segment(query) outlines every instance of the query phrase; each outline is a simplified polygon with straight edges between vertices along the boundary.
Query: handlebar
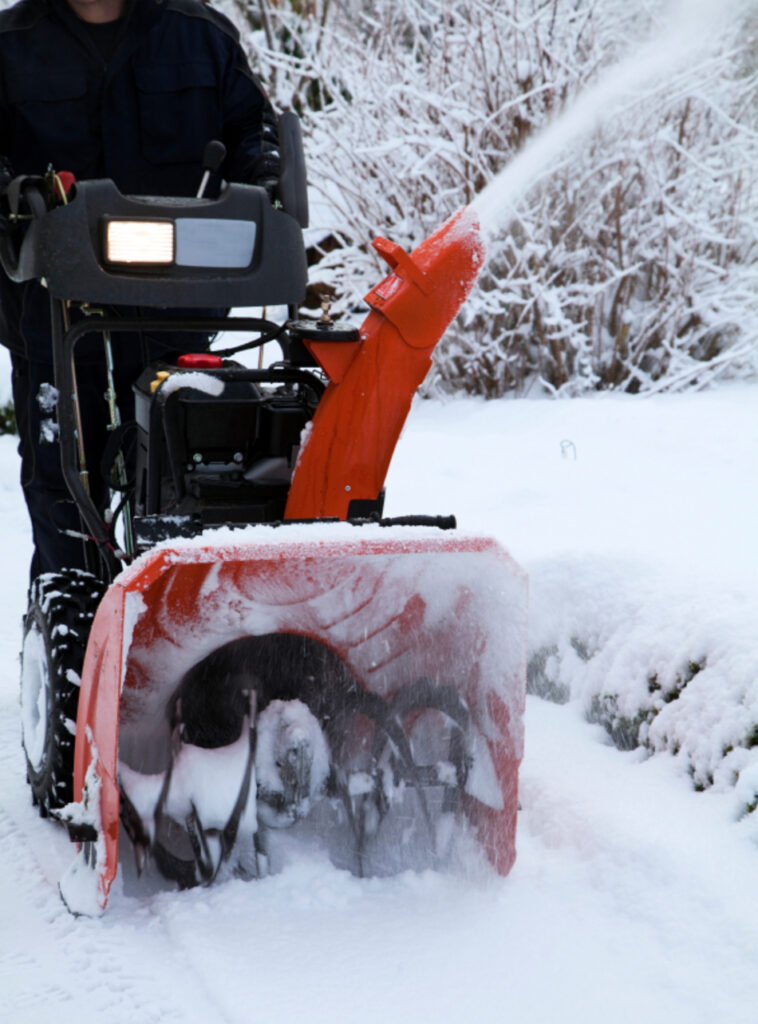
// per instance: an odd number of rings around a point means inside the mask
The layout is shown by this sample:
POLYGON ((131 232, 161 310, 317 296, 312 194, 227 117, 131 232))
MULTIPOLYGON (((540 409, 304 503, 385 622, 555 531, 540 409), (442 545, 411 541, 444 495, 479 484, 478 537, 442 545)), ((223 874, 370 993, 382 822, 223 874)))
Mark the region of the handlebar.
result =
POLYGON ((45 216, 49 209, 48 203, 43 193, 46 183, 44 178, 37 176, 22 175, 14 178, 8 185, 5 195, 10 215, 4 230, 0 231, 0 263, 8 277, 13 281, 23 280, 22 251, 26 232, 19 238, 19 231, 25 208, 30 212, 26 216, 32 220, 37 220, 45 216))

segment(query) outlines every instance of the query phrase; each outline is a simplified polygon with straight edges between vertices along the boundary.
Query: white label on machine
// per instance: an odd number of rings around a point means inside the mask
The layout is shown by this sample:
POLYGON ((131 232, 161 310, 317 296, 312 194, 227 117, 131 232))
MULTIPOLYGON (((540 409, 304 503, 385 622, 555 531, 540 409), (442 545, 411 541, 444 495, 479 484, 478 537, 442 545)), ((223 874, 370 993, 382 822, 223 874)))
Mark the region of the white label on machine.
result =
POLYGON ((256 222, 252 221, 206 218, 177 218, 176 223, 176 265, 190 267, 229 268, 245 268, 251 264, 256 238, 256 222))

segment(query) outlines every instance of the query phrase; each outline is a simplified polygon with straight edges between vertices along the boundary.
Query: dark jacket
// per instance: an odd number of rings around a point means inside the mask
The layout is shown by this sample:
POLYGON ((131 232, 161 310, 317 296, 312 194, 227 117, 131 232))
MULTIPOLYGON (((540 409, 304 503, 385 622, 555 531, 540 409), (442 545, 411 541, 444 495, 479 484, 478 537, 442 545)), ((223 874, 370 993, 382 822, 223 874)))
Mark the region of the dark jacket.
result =
MULTIPOLYGON (((203 149, 210 139, 221 139, 228 149, 221 173, 228 180, 246 181, 260 150, 264 119, 273 120, 271 108, 240 47, 237 31, 226 18, 199 0, 128 0, 128 9, 110 57, 104 58, 89 33, 64 0, 25 0, 0 13, 0 155, 8 159, 14 173, 42 174, 51 165, 56 171, 69 170, 79 179, 110 177, 124 194, 194 196, 200 180, 203 149)), ((34 359, 50 359, 46 300, 37 282, 15 286, 0 272, 0 344, 34 359)))
POLYGON ((63 0, 25 0, 0 14, 0 154, 8 157, 15 173, 42 174, 50 163, 57 170, 69 170, 81 179, 111 177, 123 193, 193 195, 198 187, 203 149, 211 138, 221 138, 229 153, 223 172, 227 180, 245 180, 246 169, 259 152, 263 112, 269 105, 240 48, 236 30, 226 18, 198 0, 132 0, 115 51, 106 63, 82 24, 63 0))

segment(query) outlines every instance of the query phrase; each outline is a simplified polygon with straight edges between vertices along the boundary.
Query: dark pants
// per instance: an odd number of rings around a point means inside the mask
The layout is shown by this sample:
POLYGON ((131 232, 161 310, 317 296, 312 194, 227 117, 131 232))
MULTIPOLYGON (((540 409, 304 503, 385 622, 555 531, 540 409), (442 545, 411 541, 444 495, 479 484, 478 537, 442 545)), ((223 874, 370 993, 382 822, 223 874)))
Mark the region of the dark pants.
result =
MULTIPOLYGON (((56 572, 64 568, 88 568, 84 541, 60 531, 83 532, 79 515, 62 475, 54 401, 52 364, 28 359, 13 352, 11 356, 13 397, 19 433, 19 453, 21 457, 21 482, 32 525, 34 552, 31 567, 31 579, 44 572, 56 572)), ((108 409, 104 398, 107 382, 104 357, 98 359, 94 345, 87 337, 87 358, 77 369, 77 386, 91 497, 100 510, 105 508, 109 499, 108 470, 102 463, 107 439, 108 409)), ((134 418, 134 400, 132 385, 146 363, 158 358, 170 360, 180 351, 198 351, 207 348, 208 338, 196 333, 190 337, 163 336, 179 346, 168 351, 165 343, 145 341, 135 334, 114 337, 114 376, 121 421, 126 424, 134 418)), ((127 467, 130 477, 134 472, 133 464, 127 467)))

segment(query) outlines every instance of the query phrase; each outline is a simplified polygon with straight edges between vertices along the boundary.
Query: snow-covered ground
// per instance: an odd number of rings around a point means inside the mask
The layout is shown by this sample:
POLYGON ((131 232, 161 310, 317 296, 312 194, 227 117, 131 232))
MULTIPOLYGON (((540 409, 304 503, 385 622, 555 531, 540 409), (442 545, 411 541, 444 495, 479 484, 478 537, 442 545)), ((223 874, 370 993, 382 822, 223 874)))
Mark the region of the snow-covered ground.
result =
POLYGON ((517 862, 508 878, 408 874, 384 880, 359 880, 318 859, 293 862, 279 875, 254 883, 232 881, 210 890, 127 895, 117 881, 105 917, 74 920, 59 901, 56 882, 72 856, 67 840, 29 806, 19 736, 17 661, 30 540, 19 493, 13 439, 0 437, 0 602, 0 648, 7 669, 0 680, 0 989, 3 1020, 25 1023, 57 1019, 106 1024, 183 1021, 440 1021, 687 1024, 753 1021, 758 1000, 758 820, 742 815, 755 769, 744 731, 758 720, 758 538, 754 510, 758 496, 758 386, 742 384, 703 394, 565 401, 418 402, 390 470, 388 513, 455 511, 463 527, 496 535, 531 574, 531 652, 542 657, 538 684, 569 700, 562 705, 528 697, 517 862), (586 711, 600 695, 628 702, 627 711, 668 691, 692 661, 701 666, 678 700, 663 702, 646 739, 657 755, 615 749, 602 726, 586 723, 586 711), (654 730, 663 714, 680 739, 678 757, 654 730), (714 770, 714 785, 695 793, 689 772, 714 770))

